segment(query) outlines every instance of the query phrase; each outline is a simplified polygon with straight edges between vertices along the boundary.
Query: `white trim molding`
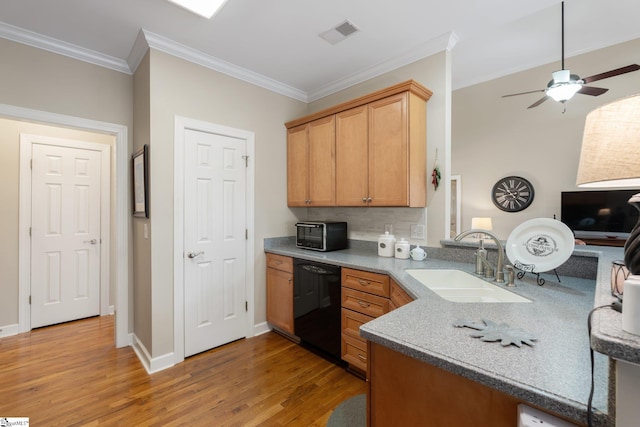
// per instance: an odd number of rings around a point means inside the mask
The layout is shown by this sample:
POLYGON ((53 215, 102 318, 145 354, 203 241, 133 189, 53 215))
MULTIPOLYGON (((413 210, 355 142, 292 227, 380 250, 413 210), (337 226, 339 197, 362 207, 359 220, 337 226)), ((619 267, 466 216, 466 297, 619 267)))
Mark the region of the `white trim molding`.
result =
POLYGON ((18 324, 10 324, 12 325, 8 325, 0 326, 0 338, 2 338, 14 335, 20 333, 19 326, 18 324))
POLYGON ((132 74, 127 62, 121 59, 56 39, 15 26, 0 22, 0 37, 6 39, 54 53, 69 57, 127 74, 132 74))
POLYGON ((158 357, 152 358, 149 352, 144 345, 134 333, 133 336, 131 345, 138 358, 149 375, 174 366, 174 353, 168 353, 158 357))

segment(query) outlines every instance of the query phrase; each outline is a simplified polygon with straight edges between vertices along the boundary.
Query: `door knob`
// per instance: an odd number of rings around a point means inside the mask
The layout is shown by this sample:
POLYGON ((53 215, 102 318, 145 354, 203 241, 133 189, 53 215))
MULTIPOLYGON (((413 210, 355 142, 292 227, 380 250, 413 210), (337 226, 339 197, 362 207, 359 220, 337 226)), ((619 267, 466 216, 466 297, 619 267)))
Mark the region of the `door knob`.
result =
POLYGON ((201 251, 197 252, 188 252, 187 256, 191 259, 195 258, 205 253, 203 252, 205 251, 201 251))
POLYGON ((90 239, 92 240, 84 241, 84 243, 89 243, 93 245, 97 244, 97 239, 90 239))

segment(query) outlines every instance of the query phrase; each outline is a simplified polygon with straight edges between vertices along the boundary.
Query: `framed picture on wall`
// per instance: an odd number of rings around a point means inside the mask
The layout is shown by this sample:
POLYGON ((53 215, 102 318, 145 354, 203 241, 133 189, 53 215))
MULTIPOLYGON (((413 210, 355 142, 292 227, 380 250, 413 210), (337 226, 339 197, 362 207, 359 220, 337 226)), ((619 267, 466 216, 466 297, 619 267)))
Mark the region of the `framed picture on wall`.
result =
POLYGON ((133 215, 136 217, 142 217, 149 218, 148 193, 148 146, 146 143, 141 150, 133 154, 132 159, 133 196, 133 215))

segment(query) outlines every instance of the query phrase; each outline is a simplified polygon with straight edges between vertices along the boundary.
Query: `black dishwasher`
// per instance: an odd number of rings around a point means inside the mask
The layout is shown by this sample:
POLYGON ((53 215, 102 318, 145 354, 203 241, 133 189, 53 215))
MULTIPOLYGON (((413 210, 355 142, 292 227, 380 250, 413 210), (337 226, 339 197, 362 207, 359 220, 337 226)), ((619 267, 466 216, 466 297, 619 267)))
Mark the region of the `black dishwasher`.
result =
POLYGON ((341 350, 341 268, 337 266, 294 258, 294 325, 295 335, 299 337, 302 343, 336 359, 334 362, 340 362, 341 350))

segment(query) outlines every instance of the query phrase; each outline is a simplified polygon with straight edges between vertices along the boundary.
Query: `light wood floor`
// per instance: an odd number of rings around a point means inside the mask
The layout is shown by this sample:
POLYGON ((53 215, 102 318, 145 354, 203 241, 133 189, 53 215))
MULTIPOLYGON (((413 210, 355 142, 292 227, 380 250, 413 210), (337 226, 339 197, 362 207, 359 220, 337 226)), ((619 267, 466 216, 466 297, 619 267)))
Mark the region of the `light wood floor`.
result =
POLYGON ((175 367, 151 375, 147 374, 131 348, 115 349, 114 344, 114 324, 112 316, 98 317, 36 330, 0 340, 0 417, 29 417, 31 426, 177 426, 181 425, 198 426, 324 426, 334 408, 344 399, 366 392, 365 382, 299 346, 274 333, 243 340, 191 357, 175 367))

